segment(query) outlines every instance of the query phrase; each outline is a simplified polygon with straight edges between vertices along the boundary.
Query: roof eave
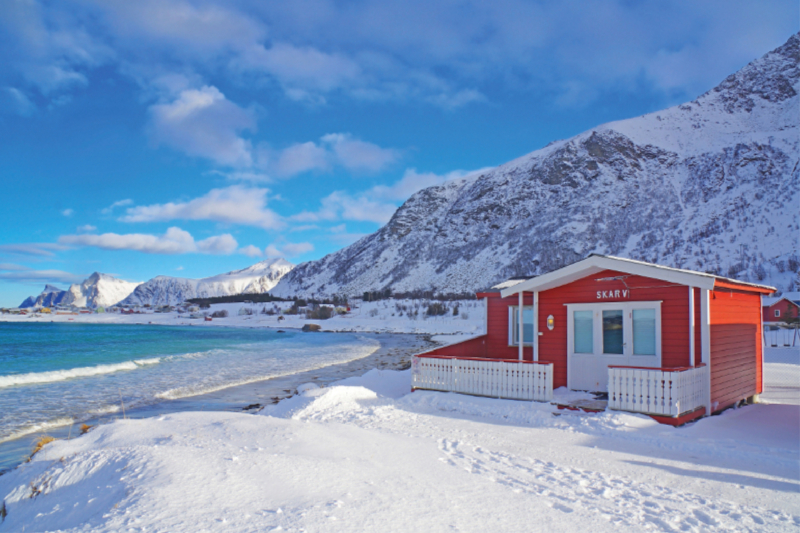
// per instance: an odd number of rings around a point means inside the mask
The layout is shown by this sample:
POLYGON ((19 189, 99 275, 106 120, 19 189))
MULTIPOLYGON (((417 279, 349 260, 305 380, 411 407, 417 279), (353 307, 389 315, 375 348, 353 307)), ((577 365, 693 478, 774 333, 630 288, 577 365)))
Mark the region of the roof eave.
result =
POLYGON ((531 292, 551 289, 604 270, 613 270, 688 286, 710 290, 714 288, 716 278, 714 275, 669 268, 632 260, 600 255, 591 255, 585 259, 552 272, 531 279, 501 291, 501 296, 505 297, 522 292, 531 292))

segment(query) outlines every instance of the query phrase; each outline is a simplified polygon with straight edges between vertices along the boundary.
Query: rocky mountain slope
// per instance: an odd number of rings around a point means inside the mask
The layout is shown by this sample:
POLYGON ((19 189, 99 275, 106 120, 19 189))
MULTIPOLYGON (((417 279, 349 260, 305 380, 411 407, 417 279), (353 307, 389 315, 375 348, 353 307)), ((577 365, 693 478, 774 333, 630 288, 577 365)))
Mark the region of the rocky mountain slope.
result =
POLYGON ((271 292, 277 296, 354 295, 368 290, 469 292, 514 276, 529 276, 548 272, 597 252, 772 284, 789 291, 797 282, 800 197, 798 126, 800 114, 798 64, 800 37, 794 34, 784 45, 748 65, 694 101, 640 117, 603 125, 566 140, 558 141, 490 171, 419 191, 400 207, 386 226, 352 245, 317 261, 301 264, 281 280, 271 292))
POLYGON ((126 305, 173 305, 192 298, 222 296, 246 293, 265 293, 274 287, 282 277, 293 269, 294 265, 283 258, 263 261, 244 269, 201 279, 194 279, 160 276, 154 278, 138 286, 121 304, 126 305))
POLYGON ((20 304, 19 308, 40 307, 52 307, 58 305, 66 294, 66 291, 54 286, 48 284, 38 296, 30 296, 20 304))
POLYGON ((121 280, 109 275, 96 272, 80 284, 73 284, 65 291, 51 285, 47 285, 42 293, 37 297, 28 297, 19 307, 50 307, 58 305, 72 305, 78 307, 88 307, 92 308, 112 306, 129 296, 140 284, 121 280))

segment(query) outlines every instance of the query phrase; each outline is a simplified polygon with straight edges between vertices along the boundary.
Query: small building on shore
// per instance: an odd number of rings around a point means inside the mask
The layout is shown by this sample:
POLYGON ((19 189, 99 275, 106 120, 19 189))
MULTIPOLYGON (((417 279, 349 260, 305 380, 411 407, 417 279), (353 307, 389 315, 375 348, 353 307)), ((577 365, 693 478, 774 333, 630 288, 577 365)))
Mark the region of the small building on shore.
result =
POLYGON ((763 306, 763 321, 765 325, 780 325, 796 322, 800 319, 800 293, 794 292, 785 294, 779 297, 764 298, 762 302, 763 306))
POLYGON ((476 295, 486 301, 486 334, 416 356, 412 387, 419 389, 450 390, 497 397, 550 400, 555 387, 599 393, 598 397, 607 399, 609 408, 649 414, 661 422, 677 425, 745 401, 755 401, 763 390, 761 297, 776 291, 771 287, 729 279, 711 274, 678 269, 609 256, 591 255, 586 259, 544 275, 524 280, 510 280, 476 295))

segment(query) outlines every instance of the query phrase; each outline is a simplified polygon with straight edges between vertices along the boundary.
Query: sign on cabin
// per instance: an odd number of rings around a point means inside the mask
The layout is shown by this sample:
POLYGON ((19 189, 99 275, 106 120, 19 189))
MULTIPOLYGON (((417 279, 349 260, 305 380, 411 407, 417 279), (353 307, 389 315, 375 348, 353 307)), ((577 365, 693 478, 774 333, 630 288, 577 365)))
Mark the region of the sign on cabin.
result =
POLYGON ((620 290, 596 291, 597 299, 611 299, 628 298, 630 293, 628 289, 620 290))

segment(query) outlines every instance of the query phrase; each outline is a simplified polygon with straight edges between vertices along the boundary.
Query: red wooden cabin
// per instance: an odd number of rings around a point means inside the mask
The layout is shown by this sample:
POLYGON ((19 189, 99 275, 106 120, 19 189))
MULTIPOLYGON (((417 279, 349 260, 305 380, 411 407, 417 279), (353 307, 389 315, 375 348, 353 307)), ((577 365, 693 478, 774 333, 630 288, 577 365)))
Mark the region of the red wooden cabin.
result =
MULTIPOLYGON (((591 255, 586 259, 547 274, 524 280, 511 280, 476 295, 487 303, 486 334, 458 344, 442 347, 418 356, 417 367, 438 358, 521 361, 548 366, 552 387, 608 393, 610 408, 647 413, 666 423, 676 424, 721 410, 743 400, 753 401, 762 391, 762 326, 761 295, 774 293, 774 288, 701 273, 602 255, 591 255)), ((502 370, 500 389, 509 387, 508 370, 502 370)), ((502 396, 493 390, 485 395, 502 396)))
POLYGON ((777 298, 763 306, 763 321, 765 324, 776 323, 785 323, 800 316, 800 304, 786 297, 777 298))

